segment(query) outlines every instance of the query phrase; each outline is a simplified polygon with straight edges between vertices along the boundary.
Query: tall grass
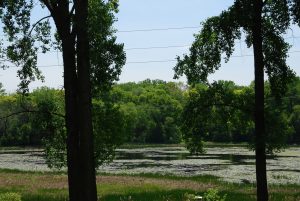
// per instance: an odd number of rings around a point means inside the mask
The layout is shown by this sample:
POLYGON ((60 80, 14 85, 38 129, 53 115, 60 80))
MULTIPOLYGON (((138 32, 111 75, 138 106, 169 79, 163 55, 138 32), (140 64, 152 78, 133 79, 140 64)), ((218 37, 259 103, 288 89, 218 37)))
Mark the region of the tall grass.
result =
MULTIPOLYGON (((203 196, 206 191, 211 188, 218 189, 221 196, 227 195, 226 201, 252 201, 256 200, 255 193, 255 186, 252 184, 238 184, 228 183, 221 181, 216 177, 210 176, 184 177, 168 175, 147 174, 133 175, 118 175, 106 174, 97 176, 97 188, 100 201, 188 201, 189 195, 198 195, 203 196)), ((67 176, 62 173, 27 172, 7 170, 0 170, 0 201, 1 201, 1 195, 7 193, 16 193, 21 196, 22 201, 68 201, 67 176)), ((300 185, 270 185, 270 201, 300 201, 300 185)), ((18 200, 4 200, 7 201, 20 201, 18 200)))

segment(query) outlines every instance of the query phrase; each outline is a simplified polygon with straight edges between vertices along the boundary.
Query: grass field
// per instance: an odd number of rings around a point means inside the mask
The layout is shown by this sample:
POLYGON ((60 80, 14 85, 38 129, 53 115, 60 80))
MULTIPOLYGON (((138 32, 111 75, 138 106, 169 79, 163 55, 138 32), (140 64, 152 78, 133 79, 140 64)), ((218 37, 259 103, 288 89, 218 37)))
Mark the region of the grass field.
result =
MULTIPOLYGON (((216 177, 210 176, 184 177, 165 175, 166 176, 146 174, 138 175, 117 175, 103 174, 97 176, 97 183, 99 200, 104 201, 187 201, 190 194, 197 195, 201 195, 210 188, 218 189, 221 195, 227 194, 227 200, 250 201, 255 200, 255 189, 253 185, 249 184, 237 184, 221 182, 216 177)), ((10 170, 0 170, 0 193, 13 192, 22 195, 22 201, 67 201, 67 176, 63 173, 57 173, 29 172, 10 170)), ((270 188, 270 201, 300 201, 300 186, 296 185, 272 185, 270 188)))

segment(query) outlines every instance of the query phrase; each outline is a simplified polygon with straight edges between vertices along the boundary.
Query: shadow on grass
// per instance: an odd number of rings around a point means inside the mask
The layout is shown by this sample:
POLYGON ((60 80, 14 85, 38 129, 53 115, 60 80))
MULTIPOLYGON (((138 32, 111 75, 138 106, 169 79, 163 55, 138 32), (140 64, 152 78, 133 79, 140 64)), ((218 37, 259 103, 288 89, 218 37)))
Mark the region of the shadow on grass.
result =
MULTIPOLYGON (((117 194, 109 194, 109 193, 105 195, 100 197, 99 201, 188 201, 188 195, 198 195, 203 196, 204 192, 197 192, 189 190, 184 190, 177 189, 173 190, 156 190, 144 192, 138 192, 121 194, 115 193, 117 194)), ((22 201, 68 201, 68 197, 66 195, 58 194, 39 193, 35 194, 25 193, 22 196, 22 201)), ((226 200, 227 201, 239 200, 244 201, 256 201, 256 195, 252 193, 231 192, 227 191, 221 191, 220 194, 222 196, 227 195, 226 200)), ((270 201, 296 201, 300 200, 300 194, 298 193, 291 195, 287 195, 283 193, 270 193, 270 201)))
MULTIPOLYGON (((102 197, 101 197, 100 201, 188 201, 188 195, 198 195, 203 196, 204 192, 197 192, 186 190, 170 190, 162 191, 164 190, 160 191, 156 191, 146 192, 127 194, 112 194, 114 195, 109 194, 102 197)), ((250 201, 254 201, 255 199, 254 195, 253 195, 238 193, 220 192, 220 196, 221 195, 227 194, 227 199, 225 200, 237 200, 250 201)))

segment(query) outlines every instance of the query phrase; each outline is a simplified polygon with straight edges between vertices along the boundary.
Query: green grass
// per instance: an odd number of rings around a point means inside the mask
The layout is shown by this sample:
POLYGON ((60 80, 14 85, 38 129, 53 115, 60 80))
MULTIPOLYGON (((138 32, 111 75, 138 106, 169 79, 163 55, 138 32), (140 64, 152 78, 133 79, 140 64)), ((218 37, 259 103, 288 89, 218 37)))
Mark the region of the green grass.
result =
MULTIPOLYGON (((122 175, 102 174, 97 176, 99 181, 97 185, 98 193, 101 201, 185 201, 188 195, 203 195, 206 190, 210 188, 217 188, 221 195, 227 194, 227 200, 255 201, 255 186, 251 184, 236 184, 220 181, 217 177, 211 176, 183 177, 170 175, 144 174, 134 175, 122 175)), ((67 176, 63 173, 37 172, 25 172, 13 170, 0 170, 0 194, 10 192, 17 193, 22 196, 22 201, 66 201, 68 193, 67 186, 67 176)), ((270 201, 300 201, 300 185, 270 185, 270 201)))

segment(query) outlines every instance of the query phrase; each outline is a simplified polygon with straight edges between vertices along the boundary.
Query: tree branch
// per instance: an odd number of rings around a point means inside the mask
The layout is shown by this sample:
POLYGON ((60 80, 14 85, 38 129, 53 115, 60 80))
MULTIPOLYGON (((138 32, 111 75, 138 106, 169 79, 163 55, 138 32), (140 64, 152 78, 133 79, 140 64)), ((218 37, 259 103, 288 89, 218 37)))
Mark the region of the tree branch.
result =
POLYGON ((263 7, 267 4, 268 0, 264 0, 262 5, 263 7))
POLYGON ((34 28, 42 21, 46 19, 51 17, 51 15, 47 15, 49 16, 46 16, 42 18, 39 20, 34 24, 33 25, 31 29, 32 30, 30 30, 28 35, 30 36, 34 28))
POLYGON ((251 109, 243 108, 243 107, 237 104, 233 103, 220 103, 212 101, 213 102, 211 102, 208 104, 200 106, 200 109, 206 109, 206 108, 215 106, 218 107, 228 107, 239 110, 240 111, 248 113, 252 113, 254 111, 251 109))
POLYGON ((11 117, 14 116, 26 113, 41 113, 54 115, 62 118, 65 118, 65 116, 61 114, 57 113, 50 112, 46 111, 40 111, 28 110, 24 110, 26 111, 21 111, 13 113, 10 114, 2 117, 0 117, 0 120, 6 119, 11 117))
POLYGON ((49 1, 47 0, 40 0, 41 2, 45 4, 45 5, 52 14, 53 8, 49 1))
POLYGON ((70 11, 70 15, 71 17, 74 12, 75 10, 75 5, 74 3, 70 11))

